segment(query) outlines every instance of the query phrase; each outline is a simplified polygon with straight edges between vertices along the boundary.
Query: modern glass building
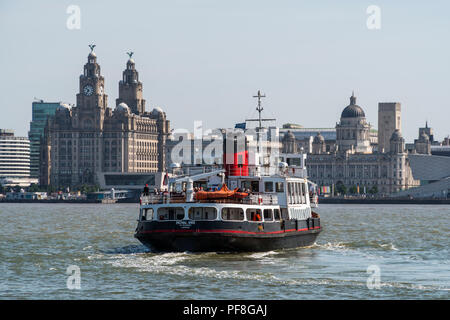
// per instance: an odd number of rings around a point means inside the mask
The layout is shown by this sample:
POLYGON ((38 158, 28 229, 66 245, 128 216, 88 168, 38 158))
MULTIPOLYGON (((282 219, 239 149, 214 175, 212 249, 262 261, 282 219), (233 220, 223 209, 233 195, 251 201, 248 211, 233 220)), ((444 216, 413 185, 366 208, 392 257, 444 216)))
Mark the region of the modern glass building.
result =
POLYGON ((31 151, 30 155, 31 167, 31 177, 35 178, 39 178, 40 147, 40 140, 44 133, 44 129, 46 125, 47 121, 49 117, 54 115, 56 111, 59 106, 66 106, 66 104, 59 102, 44 102, 43 100, 39 100, 32 103, 32 120, 30 123, 30 130, 28 135, 31 145, 30 149, 31 151))
POLYGON ((33 183, 37 182, 37 179, 30 179, 30 141, 25 137, 14 137, 14 130, 4 129, 0 129, 0 183, 4 186, 12 186, 17 185, 24 186, 28 186, 33 183))

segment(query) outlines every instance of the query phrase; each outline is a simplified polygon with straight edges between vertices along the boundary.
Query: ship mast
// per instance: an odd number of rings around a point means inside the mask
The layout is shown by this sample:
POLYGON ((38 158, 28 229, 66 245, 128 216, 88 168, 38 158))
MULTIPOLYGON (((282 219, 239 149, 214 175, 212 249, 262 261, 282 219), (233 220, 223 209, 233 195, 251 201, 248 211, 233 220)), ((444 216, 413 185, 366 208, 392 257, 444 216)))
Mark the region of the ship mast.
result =
POLYGON ((260 129, 262 128, 262 124, 261 121, 262 121, 261 117, 261 113, 264 109, 261 106, 261 98, 265 98, 267 96, 261 94, 260 90, 258 90, 258 92, 256 96, 252 96, 255 98, 258 98, 258 105, 256 109, 258 111, 259 117, 258 122, 259 120, 259 125, 258 129, 260 129))
POLYGON ((257 98, 258 102, 258 107, 257 105, 256 109, 258 112, 258 119, 246 119, 246 121, 258 121, 259 125, 257 128, 256 133, 257 131, 257 142, 258 152, 261 150, 260 145, 260 136, 262 128, 262 121, 274 121, 277 119, 264 119, 261 117, 261 113, 264 109, 261 105, 261 98, 265 98, 266 96, 265 94, 261 94, 261 92, 259 89, 256 95, 252 97, 257 98))

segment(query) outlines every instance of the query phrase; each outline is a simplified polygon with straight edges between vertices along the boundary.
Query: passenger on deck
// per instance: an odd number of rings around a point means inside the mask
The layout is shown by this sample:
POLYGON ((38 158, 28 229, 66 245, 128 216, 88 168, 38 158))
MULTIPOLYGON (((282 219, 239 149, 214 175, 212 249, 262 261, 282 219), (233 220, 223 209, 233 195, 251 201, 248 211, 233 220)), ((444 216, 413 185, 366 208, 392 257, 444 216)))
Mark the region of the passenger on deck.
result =
POLYGON ((261 221, 261 214, 260 216, 259 212, 252 212, 252 221, 261 221))
POLYGON ((147 183, 144 188, 143 193, 145 195, 149 195, 149 188, 147 183))

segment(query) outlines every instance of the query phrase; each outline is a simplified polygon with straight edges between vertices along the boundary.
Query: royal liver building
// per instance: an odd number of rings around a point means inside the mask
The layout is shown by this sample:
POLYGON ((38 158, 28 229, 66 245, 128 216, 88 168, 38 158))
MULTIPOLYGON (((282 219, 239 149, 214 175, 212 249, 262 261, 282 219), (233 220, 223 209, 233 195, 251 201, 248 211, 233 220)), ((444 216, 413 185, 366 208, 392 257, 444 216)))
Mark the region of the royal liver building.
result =
POLYGON ((94 46, 90 46, 91 50, 79 80, 79 92, 77 96, 76 106, 70 107, 63 105, 59 107, 54 117, 49 120, 45 132, 45 136, 41 150, 41 184, 49 184, 57 186, 72 186, 84 184, 98 184, 98 172, 155 172, 165 170, 164 150, 167 136, 169 132, 169 122, 166 118, 166 114, 158 107, 149 112, 145 112, 145 101, 143 97, 142 86, 131 52, 119 84, 119 96, 114 109, 108 107, 107 96, 104 89, 104 80, 96 55, 93 51, 94 46))
MULTIPOLYGON (((405 141, 401 134, 400 109, 400 103, 379 103, 379 136, 386 137, 378 141, 378 151, 374 151, 370 138, 370 125, 366 120, 365 114, 362 108, 356 104, 356 97, 352 94, 349 105, 342 111, 340 122, 336 124, 336 144, 327 150, 324 137, 319 133, 313 139, 311 152, 307 156, 306 164, 310 179, 320 186, 329 186, 336 194, 343 190, 348 190, 353 187, 358 189, 358 193, 381 193, 386 194, 400 191, 418 185, 419 181, 414 179, 412 173, 405 146, 405 141)), ((287 132, 283 138, 283 153, 299 153, 299 147, 292 132, 287 132)))

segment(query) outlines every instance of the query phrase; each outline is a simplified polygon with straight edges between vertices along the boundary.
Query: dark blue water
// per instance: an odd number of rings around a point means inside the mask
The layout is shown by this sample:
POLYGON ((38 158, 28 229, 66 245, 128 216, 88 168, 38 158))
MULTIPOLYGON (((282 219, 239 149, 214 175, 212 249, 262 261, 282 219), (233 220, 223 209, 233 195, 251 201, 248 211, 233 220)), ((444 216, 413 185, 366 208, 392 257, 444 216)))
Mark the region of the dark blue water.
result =
POLYGON ((133 237, 139 206, 132 204, 115 205, 39 204, 0 204, 0 299, 388 299, 450 299, 450 255, 449 248, 450 222, 450 206, 358 205, 323 205, 318 209, 324 228, 315 245, 306 248, 260 253, 228 254, 207 253, 203 254, 181 253, 157 254, 150 252, 133 237), (76 265, 80 271, 80 289, 67 289, 67 267, 76 265))

